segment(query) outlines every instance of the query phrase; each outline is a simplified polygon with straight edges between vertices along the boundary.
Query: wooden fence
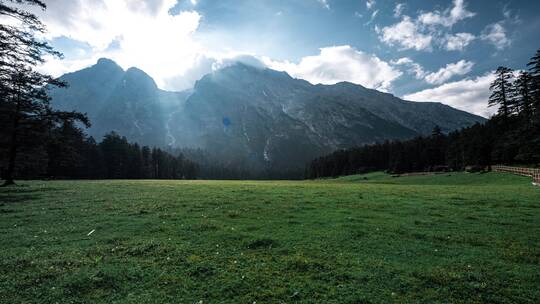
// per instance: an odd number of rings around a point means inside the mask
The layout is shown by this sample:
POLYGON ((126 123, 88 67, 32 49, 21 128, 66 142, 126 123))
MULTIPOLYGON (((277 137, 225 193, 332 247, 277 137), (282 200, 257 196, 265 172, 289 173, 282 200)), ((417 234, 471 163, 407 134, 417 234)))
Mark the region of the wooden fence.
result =
POLYGON ((528 168, 517 167, 503 166, 498 165, 496 166, 492 166, 492 170, 498 172, 505 172, 514 174, 519 175, 532 177, 533 179, 533 183, 539 186, 540 186, 540 169, 528 168))

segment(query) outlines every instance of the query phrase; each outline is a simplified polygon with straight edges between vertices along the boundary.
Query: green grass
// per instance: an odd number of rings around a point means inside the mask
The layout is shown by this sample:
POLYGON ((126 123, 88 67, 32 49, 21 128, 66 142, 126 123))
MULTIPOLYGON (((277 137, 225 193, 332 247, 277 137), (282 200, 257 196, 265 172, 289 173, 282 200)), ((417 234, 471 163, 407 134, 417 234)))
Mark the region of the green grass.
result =
POLYGON ((0 189, 0 303, 449 303, 540 303, 540 187, 533 187, 529 178, 497 173, 479 174, 454 173, 431 176, 394 177, 380 173, 319 181, 81 181, 21 182, 19 187, 0 189))

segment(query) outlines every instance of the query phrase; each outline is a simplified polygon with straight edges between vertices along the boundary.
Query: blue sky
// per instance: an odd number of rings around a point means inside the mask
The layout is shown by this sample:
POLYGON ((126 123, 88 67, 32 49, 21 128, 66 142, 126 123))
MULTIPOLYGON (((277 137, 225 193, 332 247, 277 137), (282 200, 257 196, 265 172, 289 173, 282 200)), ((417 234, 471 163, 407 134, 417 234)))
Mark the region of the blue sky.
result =
POLYGON ((437 101, 488 117, 495 110, 486 108, 489 83, 492 79, 492 71, 501 65, 521 70, 540 45, 540 1, 512 0, 395 1, 373 0, 156 0, 78 0, 67 3, 62 0, 50 0, 48 11, 39 13, 50 30, 47 37, 55 47, 66 55, 63 61, 51 60, 43 68, 56 75, 93 64, 100 57, 110 57, 126 68, 136 66, 148 72, 163 89, 178 90, 189 88, 201 76, 236 60, 254 62, 276 69, 286 71, 293 76, 315 83, 331 84, 340 81, 349 81, 418 101, 437 101))

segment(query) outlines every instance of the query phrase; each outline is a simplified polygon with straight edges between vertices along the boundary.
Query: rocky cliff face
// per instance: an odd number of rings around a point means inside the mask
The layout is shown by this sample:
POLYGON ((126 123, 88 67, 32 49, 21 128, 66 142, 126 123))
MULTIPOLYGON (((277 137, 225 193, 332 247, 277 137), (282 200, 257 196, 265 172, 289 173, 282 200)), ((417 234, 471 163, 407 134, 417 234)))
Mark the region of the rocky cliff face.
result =
POLYGON ((99 139, 105 133, 113 130, 145 145, 203 148, 216 159, 224 163, 258 169, 302 168, 306 161, 325 153, 353 146, 394 139, 403 139, 429 133, 438 124, 443 131, 449 131, 483 121, 483 118, 437 103, 422 103, 405 101, 391 95, 350 83, 339 83, 335 85, 313 85, 303 80, 295 79, 285 73, 267 69, 261 69, 238 63, 207 75, 197 82, 192 91, 180 93, 161 91, 149 76, 142 71, 134 68, 124 71, 111 60, 102 59, 94 67, 62 76, 71 85, 67 90, 55 89, 52 93, 54 106, 62 109, 75 110, 88 113, 94 125, 88 132, 99 139))

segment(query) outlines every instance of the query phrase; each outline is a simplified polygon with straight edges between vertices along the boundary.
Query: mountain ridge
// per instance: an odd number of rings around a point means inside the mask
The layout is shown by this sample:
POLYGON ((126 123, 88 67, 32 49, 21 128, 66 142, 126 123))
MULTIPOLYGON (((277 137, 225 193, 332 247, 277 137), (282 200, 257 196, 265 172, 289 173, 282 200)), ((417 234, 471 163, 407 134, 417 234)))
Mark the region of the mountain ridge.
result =
POLYGON ((388 93, 381 92, 348 82, 342 82, 332 85, 314 85, 302 79, 296 79, 284 72, 236 63, 205 75, 196 82, 192 90, 180 92, 161 91, 150 76, 138 68, 130 68, 125 71, 110 59, 100 59, 96 65, 60 77, 72 85, 66 90, 55 89, 51 93, 53 106, 62 109, 87 112, 94 125, 87 133, 98 138, 113 130, 145 145, 197 148, 205 149, 218 161, 231 165, 240 165, 259 170, 270 168, 300 168, 312 158, 340 149, 387 140, 404 139, 427 134, 437 125, 446 132, 484 121, 481 117, 438 103, 405 101, 388 93))

